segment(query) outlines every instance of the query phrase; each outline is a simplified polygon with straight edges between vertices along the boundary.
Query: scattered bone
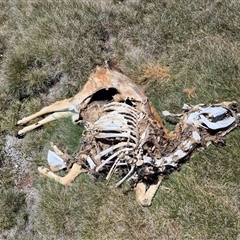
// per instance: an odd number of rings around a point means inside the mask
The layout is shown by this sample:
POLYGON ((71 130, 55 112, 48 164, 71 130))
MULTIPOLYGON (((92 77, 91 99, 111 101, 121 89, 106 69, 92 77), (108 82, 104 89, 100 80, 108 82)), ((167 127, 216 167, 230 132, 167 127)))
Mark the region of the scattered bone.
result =
POLYGON ((55 172, 56 171, 58 171, 62 169, 66 168, 66 165, 61 157, 60 157, 55 153, 50 150, 49 149, 47 159, 51 170, 55 172))

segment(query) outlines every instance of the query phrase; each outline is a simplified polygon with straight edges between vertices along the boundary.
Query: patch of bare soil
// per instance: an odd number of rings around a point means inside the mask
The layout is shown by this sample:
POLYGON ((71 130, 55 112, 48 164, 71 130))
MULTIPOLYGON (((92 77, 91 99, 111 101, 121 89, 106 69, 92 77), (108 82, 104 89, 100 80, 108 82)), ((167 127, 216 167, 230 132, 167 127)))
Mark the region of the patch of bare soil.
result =
MULTIPOLYGON (((39 197, 38 192, 33 186, 33 174, 31 170, 31 157, 25 157, 21 140, 13 136, 7 135, 6 137, 6 141, 4 149, 5 157, 11 161, 12 168, 12 172, 14 184, 14 189, 24 192, 28 215, 28 221, 24 229, 22 229, 25 233, 30 232, 33 228, 33 223, 32 214, 36 208, 39 197)), ((16 236, 18 229, 15 227, 7 231, 3 232, 0 236, 0 240, 4 235, 4 238, 12 237, 16 236)))

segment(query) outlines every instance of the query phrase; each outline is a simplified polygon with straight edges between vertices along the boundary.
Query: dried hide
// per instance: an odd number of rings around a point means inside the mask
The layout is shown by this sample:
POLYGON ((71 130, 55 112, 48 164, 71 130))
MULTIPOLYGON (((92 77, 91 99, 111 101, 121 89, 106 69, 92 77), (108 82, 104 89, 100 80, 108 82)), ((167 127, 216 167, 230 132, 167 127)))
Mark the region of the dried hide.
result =
POLYGON ((17 124, 22 125, 37 117, 52 113, 42 120, 19 131, 17 135, 22 135, 46 123, 62 117, 72 115, 74 123, 83 124, 86 130, 82 137, 82 147, 76 155, 70 156, 61 151, 52 143, 53 152, 49 150, 48 159, 51 171, 43 167, 38 169, 41 173, 63 184, 67 185, 83 172, 96 176, 104 174, 108 182, 113 174, 120 174, 121 180, 114 185, 118 188, 126 179, 134 181, 137 201, 144 206, 149 206, 164 176, 174 169, 195 150, 199 147, 206 147, 213 142, 223 142, 225 134, 238 126, 240 117, 237 113, 237 102, 226 102, 210 105, 201 104, 194 106, 184 105, 182 114, 174 115, 164 110, 163 115, 171 115, 181 118, 174 132, 170 133, 164 128, 160 118, 152 107, 143 91, 137 86, 125 75, 108 67, 98 67, 91 75, 82 91, 72 98, 57 102, 24 119, 20 120, 17 124), (60 177, 53 172, 67 167, 68 174, 64 177, 60 177))

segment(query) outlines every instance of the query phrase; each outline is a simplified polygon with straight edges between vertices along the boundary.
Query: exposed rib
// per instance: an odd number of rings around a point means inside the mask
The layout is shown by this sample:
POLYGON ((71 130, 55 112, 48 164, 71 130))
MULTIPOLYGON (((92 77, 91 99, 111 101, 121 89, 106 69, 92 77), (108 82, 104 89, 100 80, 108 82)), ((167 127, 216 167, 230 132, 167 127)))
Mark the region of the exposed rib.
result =
POLYGON ((125 148, 123 149, 122 149, 116 152, 109 157, 105 160, 96 168, 96 172, 97 172, 104 166, 109 163, 110 160, 117 156, 121 153, 125 151, 128 152, 126 151, 130 151, 134 149, 132 148, 125 148))
POLYGON ((113 172, 117 166, 117 164, 119 161, 119 157, 118 157, 112 166, 109 172, 108 173, 107 177, 106 175, 106 180, 109 180, 111 177, 113 172))
POLYGON ((135 167, 136 166, 132 165, 130 170, 126 176, 118 182, 115 186, 116 187, 120 186, 129 176, 130 178, 130 176, 133 172, 135 167))
POLYGON ((126 114, 127 113, 131 115, 133 115, 137 118, 138 115, 137 114, 135 108, 133 108, 130 106, 126 104, 121 103, 115 104, 111 103, 104 106, 104 110, 107 111, 116 111, 120 113, 126 114))
POLYGON ((96 166, 96 165, 92 159, 90 158, 92 157, 87 156, 87 159, 86 159, 90 167, 90 169, 94 169, 96 166))
POLYGON ((137 142, 137 138, 133 136, 130 133, 132 132, 130 131, 122 133, 107 133, 109 132, 103 133, 105 132, 98 133, 94 136, 97 138, 102 138, 100 139, 109 138, 114 138, 119 137, 131 139, 136 143, 137 142))
MULTIPOLYGON (((125 146, 127 146, 127 143, 125 142, 121 142, 104 150, 99 153, 95 156, 96 159, 100 158, 112 151, 118 148, 125 146)), ((134 148, 135 144, 133 144, 129 143, 129 145, 133 146, 134 148)))

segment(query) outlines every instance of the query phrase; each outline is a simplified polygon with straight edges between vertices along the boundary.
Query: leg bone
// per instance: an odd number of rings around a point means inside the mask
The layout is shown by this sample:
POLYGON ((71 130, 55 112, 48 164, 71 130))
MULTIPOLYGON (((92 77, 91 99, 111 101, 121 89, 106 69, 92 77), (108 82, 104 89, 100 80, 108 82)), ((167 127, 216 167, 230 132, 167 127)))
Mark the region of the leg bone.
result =
POLYGON ((65 186, 69 185, 78 175, 84 172, 88 172, 86 170, 81 168, 81 166, 76 163, 72 165, 72 167, 68 174, 66 176, 62 177, 58 176, 48 169, 44 167, 39 167, 38 170, 40 173, 52 179, 53 179, 58 182, 65 186))
POLYGON ((43 108, 39 111, 29 116, 22 119, 17 122, 17 125, 23 125, 36 118, 43 115, 49 114, 55 112, 64 112, 73 110, 74 107, 73 107, 71 103, 71 99, 64 99, 66 100, 58 101, 48 106, 43 108))
POLYGON ((30 125, 26 127, 25 127, 19 131, 18 131, 17 135, 20 136, 21 136, 32 130, 41 126, 52 121, 56 121, 54 120, 70 116, 73 114, 69 112, 57 112, 55 113, 54 113, 48 116, 34 124, 30 125))
POLYGON ((142 183, 144 182, 139 182, 136 186, 134 190, 135 190, 136 194, 136 198, 137 202, 138 202, 143 206, 150 206, 152 202, 152 200, 158 189, 162 181, 163 177, 161 176, 159 176, 158 181, 156 184, 152 184, 146 191, 146 184, 142 183))

